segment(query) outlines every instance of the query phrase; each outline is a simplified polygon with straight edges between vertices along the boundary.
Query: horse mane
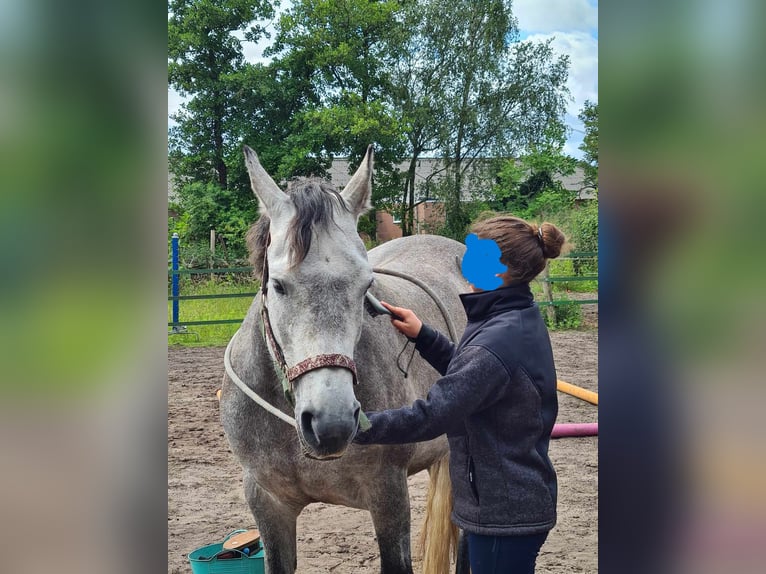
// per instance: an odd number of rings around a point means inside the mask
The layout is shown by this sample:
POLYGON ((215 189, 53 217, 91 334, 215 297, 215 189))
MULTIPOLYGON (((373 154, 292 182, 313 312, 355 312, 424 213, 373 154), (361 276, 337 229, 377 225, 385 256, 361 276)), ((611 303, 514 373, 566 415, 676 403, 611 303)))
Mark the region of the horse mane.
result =
MULTIPOLYGON (((350 210, 338 191, 327 182, 317 179, 308 179, 293 183, 288 188, 288 194, 296 210, 296 214, 290 222, 288 233, 290 266, 295 266, 304 260, 311 246, 312 236, 315 227, 326 228, 331 222, 335 224, 334 205, 340 205, 346 212, 350 210)), ((249 252, 249 260, 254 268, 254 274, 259 277, 263 266, 270 229, 270 218, 263 213, 247 232, 246 241, 249 252)))

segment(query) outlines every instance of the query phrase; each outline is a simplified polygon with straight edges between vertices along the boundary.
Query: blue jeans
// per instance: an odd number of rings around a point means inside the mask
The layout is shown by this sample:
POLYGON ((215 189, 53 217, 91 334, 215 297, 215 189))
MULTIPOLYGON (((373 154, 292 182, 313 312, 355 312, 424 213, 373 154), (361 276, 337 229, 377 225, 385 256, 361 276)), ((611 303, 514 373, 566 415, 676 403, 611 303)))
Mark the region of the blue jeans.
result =
POLYGON ((466 532, 468 539, 469 558, 471 569, 471 574, 534 574, 536 559, 540 549, 547 538, 548 533, 520 536, 487 536, 466 532))

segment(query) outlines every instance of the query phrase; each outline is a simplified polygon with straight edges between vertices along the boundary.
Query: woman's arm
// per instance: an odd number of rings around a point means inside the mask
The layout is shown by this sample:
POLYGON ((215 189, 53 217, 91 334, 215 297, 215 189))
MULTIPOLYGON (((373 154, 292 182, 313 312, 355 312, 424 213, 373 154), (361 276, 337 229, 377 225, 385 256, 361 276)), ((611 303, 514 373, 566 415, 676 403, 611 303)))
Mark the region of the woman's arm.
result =
POLYGON ((426 324, 423 324, 419 334, 415 340, 416 348, 424 359, 444 377, 454 356, 456 345, 440 332, 426 324))
POLYGON ((432 386, 426 398, 417 400, 411 406, 367 414, 372 428, 356 435, 355 442, 362 444, 401 444, 430 440, 453 429, 459 429, 468 416, 491 405, 502 396, 510 377, 501 361, 491 352, 480 346, 468 346, 450 364, 449 372, 432 386))
POLYGON ((416 348, 425 360, 442 375, 445 375, 455 352, 455 345, 445 336, 436 330, 422 322, 411 309, 396 307, 382 301, 381 303, 395 315, 391 320, 392 325, 411 340, 416 342, 416 348))

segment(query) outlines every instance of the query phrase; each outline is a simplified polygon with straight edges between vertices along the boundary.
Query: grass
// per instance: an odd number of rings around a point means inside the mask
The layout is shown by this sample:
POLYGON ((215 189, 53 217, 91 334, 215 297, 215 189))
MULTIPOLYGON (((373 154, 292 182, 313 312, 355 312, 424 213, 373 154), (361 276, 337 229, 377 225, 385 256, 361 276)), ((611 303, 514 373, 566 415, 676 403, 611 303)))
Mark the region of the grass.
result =
MULTIPOLYGON (((252 303, 254 296, 233 298, 186 300, 179 301, 179 321, 243 319, 252 303)), ((214 276, 206 276, 205 280, 192 279, 188 276, 181 276, 180 295, 209 295, 247 293, 255 293, 259 287, 259 282, 246 275, 237 275, 231 274, 222 278, 214 276)), ((179 344, 189 346, 225 346, 238 328, 238 323, 215 325, 192 325, 187 327, 189 333, 169 335, 169 344, 179 344), (196 333, 199 337, 199 341, 195 335, 190 333, 196 333)), ((168 323, 172 320, 172 302, 168 300, 168 323)))

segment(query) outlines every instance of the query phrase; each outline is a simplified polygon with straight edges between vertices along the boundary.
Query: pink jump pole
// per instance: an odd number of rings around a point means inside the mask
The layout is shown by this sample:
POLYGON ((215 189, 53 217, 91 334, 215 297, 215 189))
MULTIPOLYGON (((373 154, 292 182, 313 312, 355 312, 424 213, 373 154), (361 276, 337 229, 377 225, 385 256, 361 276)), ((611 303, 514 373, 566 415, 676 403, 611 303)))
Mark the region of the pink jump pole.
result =
POLYGON ((589 436, 598 436, 598 423, 561 423, 559 424, 555 424, 550 438, 584 437, 589 436))

